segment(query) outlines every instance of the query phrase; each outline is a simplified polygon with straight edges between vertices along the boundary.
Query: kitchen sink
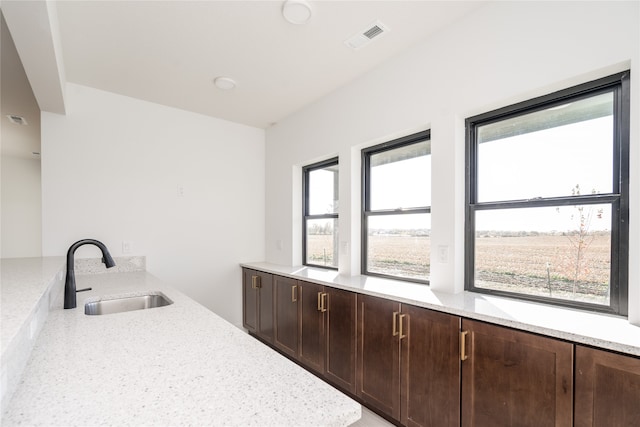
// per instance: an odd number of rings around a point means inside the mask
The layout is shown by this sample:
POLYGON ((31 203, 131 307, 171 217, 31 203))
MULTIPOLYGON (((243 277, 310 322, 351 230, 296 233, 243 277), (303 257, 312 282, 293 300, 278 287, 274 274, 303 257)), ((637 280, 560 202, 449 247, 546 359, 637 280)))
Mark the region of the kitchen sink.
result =
POLYGON ((85 315, 102 315, 161 307, 173 304, 173 301, 160 292, 149 292, 142 295, 109 298, 104 296, 100 301, 89 302, 85 304, 85 315))

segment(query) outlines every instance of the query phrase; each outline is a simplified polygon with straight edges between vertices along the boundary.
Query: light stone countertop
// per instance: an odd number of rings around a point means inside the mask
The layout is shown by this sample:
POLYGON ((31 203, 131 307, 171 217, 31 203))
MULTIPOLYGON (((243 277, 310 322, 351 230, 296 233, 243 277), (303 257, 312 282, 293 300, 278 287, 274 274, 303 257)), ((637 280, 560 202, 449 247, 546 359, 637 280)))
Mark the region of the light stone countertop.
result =
POLYGON ((25 425, 220 425, 257 426, 346 426, 360 419, 361 409, 359 404, 194 301, 145 272, 77 276, 78 287, 92 287, 93 291, 78 293, 78 308, 69 310, 53 309, 40 333, 19 385, 2 418, 2 426, 25 425), (100 296, 139 294, 149 290, 162 292, 175 303, 164 307, 98 316, 86 316, 83 310, 84 301, 100 296))
POLYGON ((242 263, 244 267, 369 295, 376 296, 455 315, 540 334, 636 356, 640 356, 640 327, 629 323, 626 318, 545 304, 468 292, 453 294, 433 291, 426 285, 368 276, 352 276, 340 275, 336 270, 298 266, 291 267, 262 262, 242 263))
POLYGON ((36 257, 32 258, 2 259, 0 265, 1 299, 0 310, 2 322, 1 329, 1 347, 4 351, 13 341, 27 319, 35 309, 39 300, 45 296, 50 283, 62 269, 64 262, 64 257, 36 257))

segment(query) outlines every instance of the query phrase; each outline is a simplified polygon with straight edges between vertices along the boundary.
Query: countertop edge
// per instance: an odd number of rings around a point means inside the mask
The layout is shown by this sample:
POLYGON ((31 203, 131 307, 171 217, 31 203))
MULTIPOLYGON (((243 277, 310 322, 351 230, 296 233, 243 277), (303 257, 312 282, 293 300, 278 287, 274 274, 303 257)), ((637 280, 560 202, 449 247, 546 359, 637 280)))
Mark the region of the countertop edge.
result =
POLYGON ((3 335, 2 352, 0 358, 1 385, 2 393, 0 397, 0 409, 3 413, 7 408, 12 397, 19 385, 21 378, 39 334, 45 323, 53 303, 61 293, 63 284, 62 275, 64 264, 60 256, 60 262, 53 260, 54 264, 58 264, 57 268, 46 267, 44 263, 37 265, 38 272, 30 280, 38 287, 42 287, 42 291, 35 299, 26 302, 30 307, 19 314, 23 315, 13 323, 15 324, 8 332, 10 336, 3 335))

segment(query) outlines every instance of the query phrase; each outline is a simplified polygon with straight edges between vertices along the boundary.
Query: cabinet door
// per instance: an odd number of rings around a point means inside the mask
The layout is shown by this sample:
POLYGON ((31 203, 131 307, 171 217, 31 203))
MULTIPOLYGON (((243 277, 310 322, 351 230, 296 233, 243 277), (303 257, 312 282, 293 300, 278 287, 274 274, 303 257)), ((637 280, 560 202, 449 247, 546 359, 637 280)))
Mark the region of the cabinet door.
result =
POLYGON ((272 343, 274 338, 273 298, 273 277, 271 274, 257 271, 255 272, 258 276, 258 328, 257 335, 267 342, 272 343))
POLYGON ((272 275, 254 270, 243 268, 243 325, 249 332, 257 335, 268 342, 273 342, 273 298, 272 275))
POLYGON ((297 358, 298 352, 298 306, 299 288, 298 281, 294 279, 278 276, 273 277, 275 298, 274 302, 275 328, 275 333, 274 344, 283 352, 293 358, 297 358))
POLYGON ((407 426, 431 426, 435 427, 460 426, 460 370, 459 343, 460 317, 402 304, 401 372, 401 423, 407 426))
POLYGON ((256 333, 258 329, 258 290, 255 286, 255 282, 251 279, 257 274, 254 270, 243 268, 243 286, 242 290, 243 300, 243 327, 252 333, 256 333))
POLYGON ((299 282, 300 292, 299 309, 300 329, 299 342, 300 346, 299 359, 304 365, 320 374, 324 374, 324 353, 325 349, 324 340, 324 305, 326 305, 326 296, 323 296, 323 286, 306 282, 299 282))
POLYGON ((400 304, 389 300, 365 295, 357 295, 357 318, 357 372, 356 381, 357 387, 356 394, 364 401, 396 419, 400 417, 399 350, 399 341, 396 332, 393 328, 394 320, 400 310, 400 304))
POLYGON ((462 362, 462 426, 481 426, 496 427, 503 426, 542 427, 546 426, 559 427, 572 425, 573 384, 573 345, 554 339, 465 319, 462 323, 463 333, 466 332, 464 353, 469 357, 462 362))
POLYGON ((640 426, 640 358, 620 355, 605 351, 592 349, 577 345, 576 350, 575 409, 575 427, 599 426, 606 427, 613 426, 620 427, 624 426, 633 427, 640 426))
POLYGON ((326 361, 325 377, 333 384, 355 395, 356 388, 356 293, 333 288, 325 287, 326 299, 326 361))

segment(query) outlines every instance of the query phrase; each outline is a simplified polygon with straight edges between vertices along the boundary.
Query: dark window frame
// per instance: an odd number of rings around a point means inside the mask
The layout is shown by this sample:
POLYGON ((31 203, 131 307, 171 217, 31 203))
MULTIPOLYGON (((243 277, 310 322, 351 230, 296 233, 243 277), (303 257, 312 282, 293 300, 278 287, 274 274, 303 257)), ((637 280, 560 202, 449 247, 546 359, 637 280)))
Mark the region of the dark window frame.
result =
POLYGON ((370 183, 370 160, 372 155, 432 139, 430 130, 425 130, 420 132, 396 139, 370 147, 366 148, 361 151, 362 172, 361 211, 361 271, 363 275, 373 276, 417 283, 429 285, 429 280, 422 280, 373 272, 369 272, 367 263, 368 259, 368 218, 372 216, 397 215, 408 214, 431 214, 431 206, 402 209, 403 210, 389 209, 371 210, 370 203, 370 183))
MULTIPOLYGON (((315 170, 322 169, 331 166, 339 166, 339 157, 334 157, 329 159, 308 165, 302 168, 302 187, 303 191, 302 198, 302 209, 303 207, 302 215, 303 219, 302 224, 302 233, 303 237, 302 246, 302 264, 306 266, 323 268, 333 270, 338 270, 338 267, 309 263, 307 261, 307 224, 309 220, 320 219, 339 219, 339 213, 325 214, 309 214, 309 173, 315 170)), ((333 256, 337 258, 340 255, 336 252, 333 256)))
POLYGON ((465 290, 481 293, 498 295, 624 316, 628 314, 629 180, 630 98, 629 70, 543 96, 468 118, 465 122, 466 129, 465 226, 465 290), (609 306, 604 305, 474 287, 475 268, 475 212, 483 210, 555 206, 589 205, 590 204, 607 203, 611 205, 612 213, 611 247, 610 294, 609 306), (613 146, 613 187, 611 193, 587 195, 514 200, 495 202, 477 202, 477 128, 482 125, 549 108, 557 105, 607 92, 613 92, 613 120, 614 125, 613 146))

